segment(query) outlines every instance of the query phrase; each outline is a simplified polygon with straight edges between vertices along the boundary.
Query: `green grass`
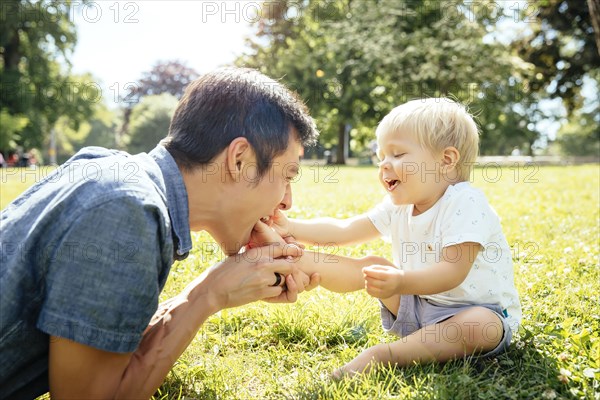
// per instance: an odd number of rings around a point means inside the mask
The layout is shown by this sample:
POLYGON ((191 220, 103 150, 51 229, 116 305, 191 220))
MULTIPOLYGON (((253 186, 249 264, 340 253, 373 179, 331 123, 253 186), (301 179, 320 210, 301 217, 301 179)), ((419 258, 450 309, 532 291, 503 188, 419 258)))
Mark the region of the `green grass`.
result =
MULTIPOLYGON (((524 316, 523 325, 508 353, 493 359, 456 361, 441 365, 414 366, 402 369, 390 368, 356 379, 333 382, 327 378, 329 371, 351 359, 367 346, 395 339, 383 333, 380 326, 377 302, 363 291, 339 296, 319 288, 302 295, 296 304, 272 305, 261 302, 221 312, 208 319, 191 345, 178 361, 154 399, 451 399, 526 399, 563 398, 600 399, 600 330, 599 215, 600 171, 598 165, 573 167, 511 168, 479 168, 473 174, 474 185, 482 189, 502 219, 504 231, 513 249, 516 285, 520 293, 524 316)), ((294 188, 294 206, 289 215, 304 218, 323 216, 345 217, 366 211, 385 195, 377 184, 375 168, 316 169, 306 166, 294 188)), ((205 268, 222 258, 221 254, 204 252, 210 239, 206 234, 193 234, 197 249, 187 259, 174 265, 162 297, 166 299, 179 291, 205 268)), ((391 246, 381 240, 364 245, 339 249, 339 254, 360 256, 370 253, 391 257, 391 246)), ((24 188, 2 179, 0 189, 2 205, 24 188)))
POLYGON ((4 209, 10 202, 24 191, 31 185, 47 176, 51 168, 49 167, 45 167, 35 170, 24 168, 18 168, 11 167, 7 168, 0 168, 0 209, 4 209))

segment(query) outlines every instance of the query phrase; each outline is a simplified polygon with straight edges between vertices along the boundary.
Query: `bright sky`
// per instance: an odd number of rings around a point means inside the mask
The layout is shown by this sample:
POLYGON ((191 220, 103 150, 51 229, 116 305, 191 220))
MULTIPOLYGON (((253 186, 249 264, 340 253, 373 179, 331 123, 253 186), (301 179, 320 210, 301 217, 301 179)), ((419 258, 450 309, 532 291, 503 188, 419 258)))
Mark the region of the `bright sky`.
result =
POLYGON ((122 96, 127 92, 127 84, 138 80, 143 72, 148 71, 158 61, 178 60, 202 74, 219 66, 232 63, 245 49, 244 38, 253 33, 250 23, 256 20, 259 1, 167 1, 163 0, 125 1, 103 0, 74 8, 73 19, 77 27, 78 43, 71 59, 74 73, 90 72, 98 80, 103 92, 103 98, 110 107, 116 106, 114 99, 117 89, 122 96))

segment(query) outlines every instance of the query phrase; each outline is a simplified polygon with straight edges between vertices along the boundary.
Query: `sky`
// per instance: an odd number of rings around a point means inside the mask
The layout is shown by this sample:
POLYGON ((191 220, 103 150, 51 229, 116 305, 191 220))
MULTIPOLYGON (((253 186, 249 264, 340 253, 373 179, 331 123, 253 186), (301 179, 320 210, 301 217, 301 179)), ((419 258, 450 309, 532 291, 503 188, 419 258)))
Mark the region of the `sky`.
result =
POLYGON ((138 81, 144 71, 148 71, 159 61, 179 60, 200 73, 207 72, 219 66, 232 63, 245 50, 244 39, 252 34, 251 22, 257 19, 259 1, 232 2, 228 1, 168 1, 160 0, 126 1, 102 0, 72 8, 73 18, 77 28, 78 41, 71 59, 73 73, 78 74, 89 72, 98 80, 105 102, 110 106, 115 106, 116 94, 127 94, 127 84, 138 81))

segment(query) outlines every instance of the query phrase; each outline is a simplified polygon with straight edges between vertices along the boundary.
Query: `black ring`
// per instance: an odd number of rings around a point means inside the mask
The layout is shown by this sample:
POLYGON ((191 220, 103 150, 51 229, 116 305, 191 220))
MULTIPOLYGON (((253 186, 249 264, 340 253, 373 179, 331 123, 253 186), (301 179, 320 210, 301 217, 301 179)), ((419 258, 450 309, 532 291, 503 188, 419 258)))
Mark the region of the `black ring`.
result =
POLYGON ((279 286, 282 280, 282 275, 280 273, 276 272, 275 273, 274 272, 276 279, 275 283, 271 286, 279 286))

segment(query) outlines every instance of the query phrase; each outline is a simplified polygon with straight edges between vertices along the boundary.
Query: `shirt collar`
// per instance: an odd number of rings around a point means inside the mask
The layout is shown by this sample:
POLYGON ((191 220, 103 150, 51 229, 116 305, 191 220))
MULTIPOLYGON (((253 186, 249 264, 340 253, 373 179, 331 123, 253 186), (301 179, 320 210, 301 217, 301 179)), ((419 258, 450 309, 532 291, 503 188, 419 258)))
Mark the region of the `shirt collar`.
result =
POLYGON ((156 162, 161 170, 165 183, 167 199, 167 206, 172 222, 172 229, 176 248, 175 253, 175 258, 179 260, 186 258, 192 247, 189 222, 189 212, 187 191, 180 171, 175 161, 166 148, 159 144, 152 150, 149 154, 156 162))

